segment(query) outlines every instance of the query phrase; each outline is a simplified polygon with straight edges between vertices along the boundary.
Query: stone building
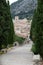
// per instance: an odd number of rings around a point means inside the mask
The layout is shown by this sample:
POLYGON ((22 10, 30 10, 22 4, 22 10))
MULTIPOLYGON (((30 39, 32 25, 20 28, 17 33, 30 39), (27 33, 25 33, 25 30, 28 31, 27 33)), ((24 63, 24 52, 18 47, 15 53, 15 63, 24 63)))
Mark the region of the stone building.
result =
POLYGON ((31 21, 29 21, 25 18, 26 19, 19 19, 19 17, 17 15, 13 21, 14 25, 14 28, 15 34, 21 37, 26 38, 29 34, 30 36, 30 33, 31 21))

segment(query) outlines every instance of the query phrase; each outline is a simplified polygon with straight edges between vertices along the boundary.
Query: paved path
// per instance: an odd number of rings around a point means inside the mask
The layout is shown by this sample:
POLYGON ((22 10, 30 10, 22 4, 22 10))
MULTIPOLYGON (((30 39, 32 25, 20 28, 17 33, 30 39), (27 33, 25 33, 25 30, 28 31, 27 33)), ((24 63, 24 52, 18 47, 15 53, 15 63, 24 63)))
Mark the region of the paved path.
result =
POLYGON ((32 43, 28 43, 30 44, 25 44, 24 46, 16 48, 15 50, 14 46, 11 51, 6 54, 5 54, 1 56, 0 57, 0 65, 33 65, 33 60, 32 62, 33 54, 30 49, 31 49, 32 43))

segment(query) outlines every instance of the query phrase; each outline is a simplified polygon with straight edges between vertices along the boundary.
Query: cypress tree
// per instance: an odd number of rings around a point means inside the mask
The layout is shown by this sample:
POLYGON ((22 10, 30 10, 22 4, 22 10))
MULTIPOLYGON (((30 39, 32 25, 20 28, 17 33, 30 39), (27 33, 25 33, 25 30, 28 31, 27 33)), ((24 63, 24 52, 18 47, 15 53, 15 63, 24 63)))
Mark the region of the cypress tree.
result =
POLYGON ((33 41, 35 44, 34 44, 36 48, 36 53, 40 54, 40 55, 42 58, 43 60, 43 0, 38 0, 38 5, 36 10, 35 11, 33 18, 32 25, 31 26, 30 37, 33 41))
POLYGON ((0 0, 0 50, 3 48, 7 47, 8 44, 12 44, 13 42, 13 34, 14 32, 13 27, 13 23, 11 18, 10 9, 9 0, 6 4, 6 0, 0 0))

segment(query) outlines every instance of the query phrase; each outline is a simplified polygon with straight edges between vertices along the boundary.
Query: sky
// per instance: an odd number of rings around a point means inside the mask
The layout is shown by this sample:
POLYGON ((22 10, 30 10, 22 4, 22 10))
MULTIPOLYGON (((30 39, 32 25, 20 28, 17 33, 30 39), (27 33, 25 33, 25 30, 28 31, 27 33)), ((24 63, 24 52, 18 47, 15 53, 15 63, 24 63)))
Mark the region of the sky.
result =
POLYGON ((10 4, 13 4, 11 3, 18 1, 16 0, 9 0, 10 4))

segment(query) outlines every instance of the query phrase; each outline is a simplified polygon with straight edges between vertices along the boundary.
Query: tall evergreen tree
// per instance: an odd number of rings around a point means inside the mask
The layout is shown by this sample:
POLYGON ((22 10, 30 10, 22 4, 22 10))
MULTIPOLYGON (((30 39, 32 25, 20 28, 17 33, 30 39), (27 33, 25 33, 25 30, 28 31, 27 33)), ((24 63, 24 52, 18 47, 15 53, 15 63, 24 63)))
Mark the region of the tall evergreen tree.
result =
POLYGON ((13 34, 14 32, 13 27, 13 23, 11 17, 10 11, 9 0, 6 4, 6 0, 0 0, 0 50, 1 50, 3 46, 3 48, 7 47, 8 44, 12 44, 13 42, 13 34))
POLYGON ((31 26, 30 37, 33 41, 35 44, 36 49, 36 53, 40 54, 40 55, 42 58, 43 60, 43 0, 38 0, 38 5, 36 10, 35 11, 33 18, 32 25, 31 26))

